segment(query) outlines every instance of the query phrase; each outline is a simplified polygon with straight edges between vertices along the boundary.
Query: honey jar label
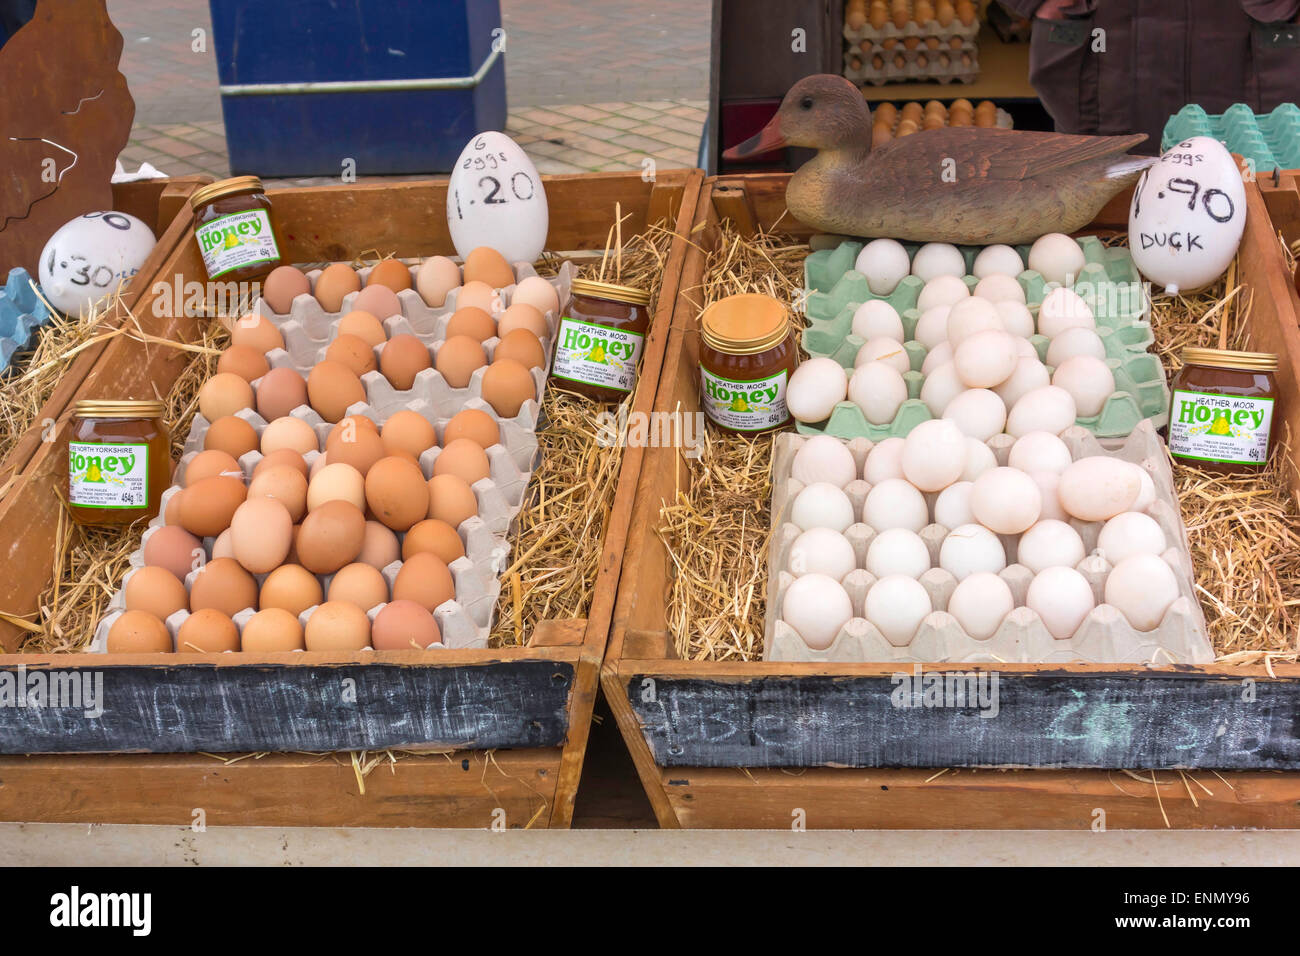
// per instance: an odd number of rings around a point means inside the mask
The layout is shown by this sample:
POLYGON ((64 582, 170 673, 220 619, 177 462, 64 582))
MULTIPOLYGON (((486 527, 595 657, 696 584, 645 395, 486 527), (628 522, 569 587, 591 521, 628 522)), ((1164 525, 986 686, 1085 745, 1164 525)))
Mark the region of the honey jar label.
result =
POLYGON ((1262 465, 1267 461, 1274 400, 1270 398, 1244 397, 1175 389, 1172 396, 1169 429, 1169 447, 1172 454, 1180 458, 1221 463, 1262 465))
POLYGON ((561 318, 552 374, 556 378, 627 392, 634 389, 638 364, 644 344, 644 334, 631 331, 615 329, 576 320, 567 316, 561 318))
POLYGON ((783 369, 775 375, 754 381, 734 381, 715 375, 701 366, 701 398, 705 414, 718 425, 734 431, 754 431, 765 430, 785 424, 789 418, 786 400, 787 371, 783 369))
POLYGON ((225 215, 196 227, 195 232, 209 279, 214 279, 233 270, 268 262, 277 261, 280 257, 268 213, 260 209, 225 215))
POLYGON ((77 506, 107 509, 139 509, 148 507, 149 499, 148 475, 149 451, 147 444, 109 444, 69 442, 69 502, 77 506))

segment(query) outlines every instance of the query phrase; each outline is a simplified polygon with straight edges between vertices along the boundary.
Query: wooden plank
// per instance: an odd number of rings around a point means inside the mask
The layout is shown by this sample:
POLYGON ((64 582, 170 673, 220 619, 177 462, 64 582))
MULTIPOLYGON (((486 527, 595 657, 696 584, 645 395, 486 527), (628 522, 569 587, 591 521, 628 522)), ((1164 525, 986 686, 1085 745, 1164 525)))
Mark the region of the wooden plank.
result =
POLYGON ((809 769, 803 772, 673 767, 657 781, 681 827, 703 829, 791 829, 796 824, 809 829, 1107 829, 1295 828, 1300 825, 1300 775, 1256 772, 1200 773, 1156 772, 1154 785, 1118 771, 1007 770, 991 771, 809 769))
POLYGON ((205 825, 371 827, 544 828, 554 798, 560 750, 548 748, 516 751, 457 751, 445 754, 407 755, 391 764, 380 754, 363 755, 363 760, 381 759, 365 777, 363 794, 350 753, 247 755, 229 764, 207 755, 132 755, 0 757, 0 820, 17 822, 106 823, 193 826, 200 810, 205 825))

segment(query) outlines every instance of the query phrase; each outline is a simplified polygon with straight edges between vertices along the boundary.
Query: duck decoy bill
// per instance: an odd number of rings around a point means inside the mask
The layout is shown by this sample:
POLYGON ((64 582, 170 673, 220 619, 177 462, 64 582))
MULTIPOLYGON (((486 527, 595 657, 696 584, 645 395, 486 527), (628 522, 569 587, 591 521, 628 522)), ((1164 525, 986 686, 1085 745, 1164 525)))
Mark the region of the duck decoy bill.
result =
POLYGON ((762 130, 740 143, 729 148, 723 152, 723 157, 728 160, 739 160, 768 153, 786 146, 786 141, 780 131, 778 117, 774 116, 762 130))

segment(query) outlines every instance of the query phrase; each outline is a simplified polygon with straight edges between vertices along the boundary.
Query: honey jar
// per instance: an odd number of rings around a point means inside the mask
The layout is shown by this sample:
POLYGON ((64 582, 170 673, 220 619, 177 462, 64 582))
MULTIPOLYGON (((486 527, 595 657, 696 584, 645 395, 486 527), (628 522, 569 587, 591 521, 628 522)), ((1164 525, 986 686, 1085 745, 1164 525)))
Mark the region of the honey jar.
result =
POLYGON ((1251 472, 1266 465, 1271 449, 1272 423, 1276 394, 1277 355, 1270 354, 1187 347, 1182 352, 1183 365, 1172 386, 1168 436, 1170 454, 1174 459, 1218 474, 1251 472))
POLYGON ((563 387, 599 402, 620 402, 635 388, 639 364, 650 322, 648 292, 629 287, 596 281, 575 279, 572 284, 572 301, 560 319, 551 377, 560 381, 563 387))
POLYGON ((282 263, 270 202, 260 179, 255 176, 243 176, 220 181, 198 189, 189 200, 195 216, 194 232, 209 279, 240 282, 260 279, 282 263))
POLYGON ((701 405, 709 420, 724 430, 742 433, 756 433, 779 428, 791 420, 786 401, 786 387, 798 363, 798 349, 789 327, 789 312, 783 303, 767 295, 753 293, 729 296, 712 304, 701 314, 699 360, 701 405))
POLYGON ((74 404, 68 448, 68 499, 70 516, 78 525, 125 526, 157 515, 171 472, 170 436, 163 420, 164 408, 162 401, 115 400, 80 400, 74 404))

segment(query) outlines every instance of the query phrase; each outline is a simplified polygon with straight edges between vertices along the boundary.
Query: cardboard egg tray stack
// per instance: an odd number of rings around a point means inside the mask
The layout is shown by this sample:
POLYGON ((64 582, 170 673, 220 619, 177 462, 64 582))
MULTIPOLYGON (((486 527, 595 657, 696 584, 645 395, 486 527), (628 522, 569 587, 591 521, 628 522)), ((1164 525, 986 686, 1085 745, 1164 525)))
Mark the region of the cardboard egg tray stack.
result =
POLYGON ((32 287, 32 280, 24 268, 15 268, 10 271, 6 284, 0 288, 0 373, 6 371, 14 354, 28 347, 33 330, 47 322, 51 316, 49 308, 32 287))
MULTIPOLYGON (((810 290, 805 307, 809 326, 803 331, 802 346, 812 357, 831 357, 852 373, 856 354, 865 341, 851 332, 853 313, 860 304, 873 299, 884 299, 900 314, 908 341, 903 342, 912 369, 904 374, 909 396, 891 423, 873 426, 851 400, 839 403, 825 423, 798 423, 798 430, 805 434, 827 433, 844 439, 862 437, 873 441, 905 436, 915 425, 932 417, 919 397, 924 378, 920 370, 927 348, 912 338, 920 314, 915 305, 925 282, 914 276, 906 276, 888 297, 871 293, 864 275, 852 268, 864 244, 847 240, 834 249, 814 252, 805 261, 805 287, 810 290)), ((1169 389, 1158 357, 1148 351, 1155 339, 1149 322, 1150 300, 1126 247, 1107 247, 1097 237, 1079 238, 1086 262, 1073 286, 1092 309, 1117 388, 1096 417, 1078 419, 1076 423, 1102 438, 1121 438, 1130 434, 1140 421, 1151 420, 1158 429, 1168 422, 1169 389)), ((1049 290, 1041 274, 1028 270, 1017 276, 1036 321, 1039 306, 1049 290)), ((1029 339, 1045 362, 1049 339, 1037 334, 1029 339)), ((961 247, 969 271, 981 247, 961 247)), ((969 273, 963 280, 972 290, 978 281, 969 273)), ((1028 258, 1028 246, 1016 248, 1024 260, 1028 258)), ((905 244, 911 256, 917 245, 905 244)))
MULTIPOLYGON (((1015 562, 1017 536, 998 535, 1007 552, 1008 567, 998 575, 1009 585, 1017 606, 988 640, 972 639, 945 609, 957 580, 938 565, 939 546, 949 530, 933 523, 919 533, 931 551, 931 569, 920 577, 934 607, 907 646, 892 645, 864 616, 865 596, 876 579, 865 569, 866 551, 876 532, 860 521, 844 533, 854 548, 858 567, 842 581, 851 599, 855 615, 825 650, 812 650, 781 617, 783 596, 794 578, 789 569, 789 554, 800 529, 785 519, 803 484, 790 473, 795 454, 807 438, 789 432, 777 436, 772 459, 773 492, 764 660, 871 662, 1000 662, 1045 663, 1076 661, 1096 663, 1206 664, 1214 658, 1203 613, 1194 593, 1191 562, 1164 445, 1149 422, 1143 422, 1125 442, 1100 443, 1088 430, 1075 426, 1061 436, 1075 458, 1108 454, 1139 465, 1152 477, 1157 499, 1147 510, 1172 544, 1161 557, 1174 569, 1181 593, 1153 631, 1136 631, 1116 608, 1101 602, 1109 563, 1094 550, 1103 522, 1068 521, 1081 536, 1088 555, 1076 568, 1091 584, 1097 604, 1070 639, 1055 640, 1036 613, 1023 604, 1033 572, 1015 562)), ((1005 465, 1014 438, 1000 434, 988 442, 999 465, 1005 465)), ((845 489, 859 516, 870 485, 859 478, 845 489)), ((861 438, 846 442, 860 473, 873 442, 861 438)), ((937 494, 925 494, 932 515, 937 494)))
MULTIPOLYGON (((450 564, 456 597, 434 611, 444 648, 485 648, 500 590, 499 573, 508 566, 510 525, 521 507, 528 481, 540 455, 536 436, 547 369, 533 369, 538 399, 526 401, 514 418, 501 418, 481 396, 482 368, 475 372, 467 388, 452 388, 434 368, 419 372, 410 390, 396 390, 378 370, 362 377, 368 400, 349 407, 348 413, 368 417, 380 426, 397 411, 414 410, 433 424, 439 445, 425 451, 418 462, 427 480, 441 451, 448 420, 464 408, 479 408, 499 423, 502 442, 486 450, 491 474, 472 485, 479 511, 457 528, 467 553, 450 564)), ((281 331, 287 348, 266 353, 271 367, 291 367, 305 375, 324 354, 341 316, 347 313, 356 293, 346 296, 340 313, 326 313, 312 295, 297 296, 288 315, 276 315, 260 299, 254 310, 272 321, 281 331)), ((164 493, 161 514, 151 521, 139 548, 129 559, 131 567, 97 629, 91 650, 105 651, 108 630, 125 609, 124 586, 136 569, 144 566, 143 548, 152 533, 164 524, 167 501, 183 487, 186 466, 202 450, 210 423, 200 414, 195 416, 174 476, 175 484, 164 493)), ((412 288, 397 294, 404 314, 382 320, 389 335, 412 334, 435 350, 442 340, 459 290, 453 290, 442 308, 429 308, 412 288)), ((322 449, 333 426, 305 405, 290 413, 312 425, 322 449)), ((552 282, 563 308, 571 291, 572 267, 566 262, 552 282)), ((239 460, 247 483, 263 455, 254 449, 239 460)), ((238 413, 260 437, 268 423, 252 409, 238 413)), ((190 612, 182 609, 165 622, 174 639, 190 612)), ((545 315, 550 333, 543 346, 547 354, 559 322, 557 314, 545 315)), ((382 569, 390 592, 401 564, 399 560, 382 569)), ((249 607, 233 617, 240 631, 256 611, 249 607)), ((519 279, 536 274, 530 265, 514 264, 519 279)), ((212 558, 215 537, 203 540, 207 560, 212 558)), ((501 290, 502 308, 508 305, 514 286, 501 290)), ((323 594, 327 594, 332 575, 320 575, 323 594)), ((323 453, 318 450, 304 456, 309 466, 323 453)), ((367 610, 372 623, 384 604, 367 610)), ((304 628, 315 607, 299 616, 304 628)), ((497 340, 484 342, 490 358, 497 340)), ((187 591, 192 587, 197 571, 186 577, 187 591)), ((313 288, 320 269, 307 273, 313 288)), ((260 589, 266 575, 253 575, 260 589)), ((255 394, 261 379, 252 383, 255 394)), ((359 270, 363 280, 370 270, 359 270)), ((400 544, 405 534, 396 532, 400 544)))
POLYGON ((873 27, 869 20, 856 29, 846 22, 843 32, 846 44, 843 75, 859 85, 880 85, 890 82, 972 82, 979 77, 978 46, 979 20, 974 16, 968 25, 954 16, 946 26, 933 17, 918 23, 915 3, 909 3, 907 23, 900 28, 890 19, 879 27, 873 27))
MULTIPOLYGON (((926 114, 927 104, 911 101, 893 109, 892 118, 887 117, 883 108, 893 104, 876 104, 872 112, 872 147, 877 147, 893 139, 900 138, 933 128, 953 127, 952 108, 959 100, 948 106, 937 104, 935 115, 943 120, 940 126, 926 126, 929 118, 926 114), (909 116, 912 120, 911 126, 905 126, 904 122, 909 116)), ((1012 129, 1014 125, 1012 116, 1004 110, 993 107, 991 122, 976 109, 972 110, 971 122, 964 125, 982 128, 1012 129)), ((992 106, 991 101, 984 100, 978 105, 983 109, 985 102, 992 106)))

